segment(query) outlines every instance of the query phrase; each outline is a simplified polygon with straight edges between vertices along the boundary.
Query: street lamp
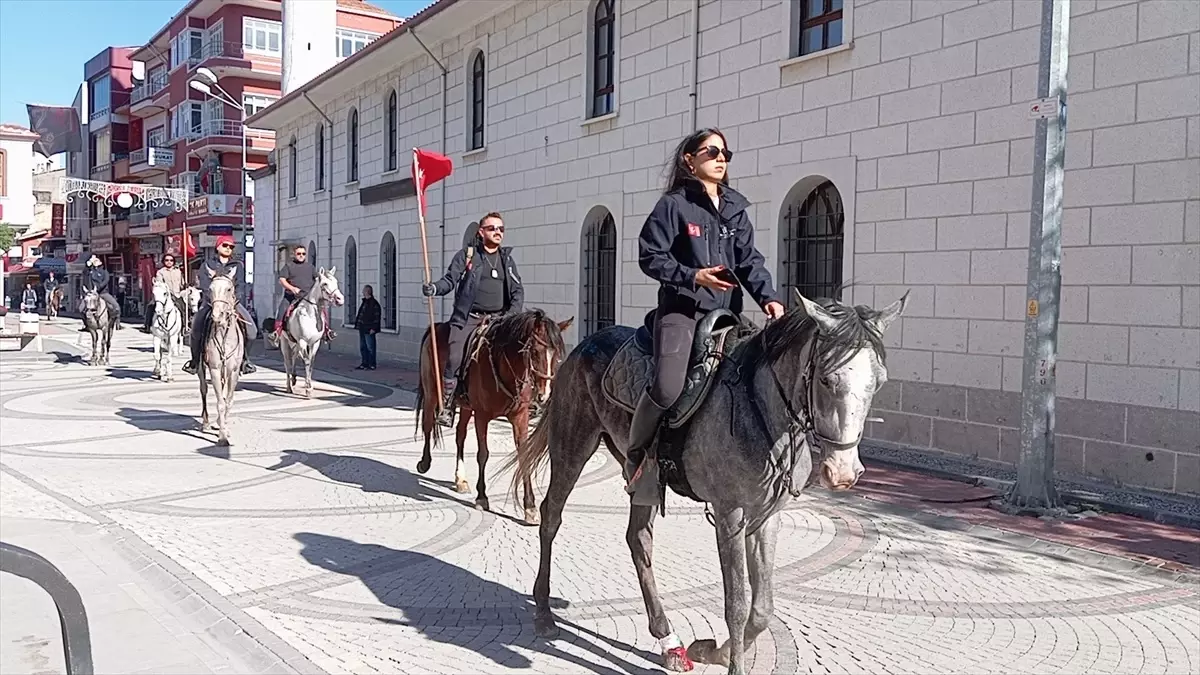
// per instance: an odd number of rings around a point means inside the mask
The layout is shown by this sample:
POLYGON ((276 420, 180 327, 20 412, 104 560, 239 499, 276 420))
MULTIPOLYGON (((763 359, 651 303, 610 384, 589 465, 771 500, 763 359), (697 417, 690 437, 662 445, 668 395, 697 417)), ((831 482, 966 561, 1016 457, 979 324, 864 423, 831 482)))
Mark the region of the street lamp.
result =
POLYGON ((209 69, 205 67, 200 67, 195 70, 195 74, 188 84, 190 88, 222 102, 239 110, 241 115, 241 141, 242 159, 240 175, 241 227, 244 235, 246 231, 246 215, 247 209, 246 194, 247 153, 246 120, 246 111, 244 105, 240 104, 226 91, 219 85, 217 76, 209 69))

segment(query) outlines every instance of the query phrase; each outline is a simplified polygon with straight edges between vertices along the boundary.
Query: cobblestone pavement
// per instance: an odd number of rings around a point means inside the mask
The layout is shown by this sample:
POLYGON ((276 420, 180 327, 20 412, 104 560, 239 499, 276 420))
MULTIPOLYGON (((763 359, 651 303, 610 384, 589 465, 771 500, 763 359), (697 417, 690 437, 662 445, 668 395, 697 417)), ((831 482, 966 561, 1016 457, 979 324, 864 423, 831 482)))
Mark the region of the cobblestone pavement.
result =
MULTIPOLYGON (((81 365, 70 347, 49 339, 45 355, 0 355, 0 503, 6 540, 34 525, 91 528, 133 571, 123 583, 150 598, 171 598, 161 622, 171 636, 196 637, 202 645, 172 662, 180 673, 199 661, 211 670, 391 673, 659 673, 657 656, 625 543, 626 502, 615 462, 600 452, 593 459, 572 496, 556 546, 553 588, 564 633, 552 642, 533 635, 528 594, 537 568, 537 530, 516 523, 504 476, 490 476, 492 514, 471 509, 473 496, 454 493, 452 454, 443 448, 426 477, 414 473, 421 446, 414 438, 411 392, 322 371, 312 400, 285 395, 280 374, 265 368, 243 380, 233 408, 232 449, 218 448, 197 429, 198 395, 195 379, 184 376, 171 385, 150 379, 149 337, 128 329, 118 334, 110 368, 81 365)), ((1195 579, 1061 546, 1039 546, 1027 537, 883 502, 833 496, 818 489, 793 503, 783 514, 777 563, 776 619, 751 650, 754 673, 1192 673, 1200 671, 1200 588, 1195 579)), ((667 518, 656 527, 655 573, 674 628, 684 641, 724 636, 720 577, 712 530, 698 505, 672 496, 667 518)), ((497 425, 492 440, 493 470, 513 447, 509 429, 497 425)), ((97 655, 99 672, 132 672, 135 666, 97 655)), ((131 650, 158 636, 134 631, 122 638, 131 650)))

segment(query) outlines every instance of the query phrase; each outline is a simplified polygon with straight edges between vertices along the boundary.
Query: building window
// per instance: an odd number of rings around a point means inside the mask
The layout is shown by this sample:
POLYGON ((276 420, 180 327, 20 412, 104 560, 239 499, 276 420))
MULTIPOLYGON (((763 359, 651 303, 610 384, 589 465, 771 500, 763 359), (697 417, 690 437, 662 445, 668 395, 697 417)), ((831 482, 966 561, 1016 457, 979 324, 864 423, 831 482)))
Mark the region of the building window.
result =
POLYGON ((88 100, 92 110, 91 118, 94 118, 110 108, 111 102, 111 79, 109 75, 104 75, 92 80, 88 84, 88 100))
MULTIPOLYGON (((7 154, 5 150, 0 149, 0 197, 7 196, 7 186, 6 182, 7 172, 7 154)), ((72 154, 72 159, 74 159, 74 154, 72 154)))
POLYGON ((204 38, 203 31, 196 29, 186 29, 172 38, 170 46, 171 69, 173 70, 185 63, 198 62, 202 55, 204 38))
POLYGON ((306 249, 308 253, 308 259, 314 266, 318 266, 318 253, 316 247, 315 241, 310 240, 307 245, 306 249))
POLYGON ((243 94, 242 101, 245 112, 247 118, 260 112, 270 105, 278 100, 279 98, 260 94, 243 94))
POLYGON ((163 147, 166 145, 165 132, 165 128, 160 126, 148 130, 146 134, 146 141, 145 145, 152 148, 157 147, 163 147))
POLYGON ((382 307, 382 328, 388 330, 395 330, 397 326, 396 269, 396 245, 395 240, 391 232, 386 232, 382 238, 380 253, 380 277, 378 293, 382 307))
POLYGON ((325 130, 323 125, 318 125, 315 132, 314 149, 314 164, 315 186, 316 191, 325 189, 325 130))
POLYGON ((289 198, 297 198, 298 182, 298 161, 297 142, 294 136, 290 141, 288 146, 289 156, 289 198))
POLYGON ((474 150, 483 148, 485 144, 485 109, 486 89, 485 58, 482 52, 476 52, 471 61, 471 82, 469 98, 470 102, 468 116, 469 126, 469 139, 468 150, 474 150))
POLYGON ((796 35, 795 56, 802 56, 815 53, 841 45, 843 41, 843 0, 801 0, 796 35))
POLYGON ((841 293, 845 218, 840 194, 832 182, 824 181, 810 192, 795 199, 786 205, 783 217, 783 257, 781 261, 783 284, 787 304, 791 307, 797 302, 795 290, 810 299, 825 298, 840 299, 841 293))
POLYGON ((345 324, 353 325, 356 317, 357 309, 357 292, 358 288, 357 273, 357 252, 355 238, 351 235, 346 241, 344 253, 344 274, 345 324))
POLYGON ((356 109, 351 109, 347 125, 347 182, 357 182, 359 178, 359 117, 356 109))
POLYGON ((339 28, 336 33, 336 54, 339 61, 345 59, 364 48, 378 37, 378 35, 354 30, 339 28))
POLYGON ((398 167, 398 96, 396 90, 391 90, 387 99, 386 122, 386 151, 387 155, 386 166, 386 171, 395 171, 398 167))
POLYGON ((247 51, 273 55, 277 56, 281 54, 282 31, 281 24, 278 22, 247 17, 243 17, 243 49, 247 51))
POLYGON ((617 290, 616 273, 617 232, 613 216, 606 209, 588 223, 585 230, 583 271, 584 309, 584 337, 615 324, 617 290))
POLYGON ((592 25, 592 60, 590 117, 596 117, 614 112, 615 76, 615 49, 616 31, 615 0, 597 0, 594 9, 592 25))

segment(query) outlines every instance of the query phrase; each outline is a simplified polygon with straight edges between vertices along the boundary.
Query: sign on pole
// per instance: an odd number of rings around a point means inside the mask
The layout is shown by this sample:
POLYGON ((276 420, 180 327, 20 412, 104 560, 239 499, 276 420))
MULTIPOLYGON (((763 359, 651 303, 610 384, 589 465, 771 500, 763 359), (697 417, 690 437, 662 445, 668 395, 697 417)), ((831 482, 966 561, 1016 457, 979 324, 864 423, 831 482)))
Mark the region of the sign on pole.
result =
POLYGON ((1030 103, 1027 114, 1035 121, 1034 163, 1028 263, 1022 387, 1020 450, 1017 466, 1017 480, 1008 496, 1008 502, 1020 507, 1042 509, 1058 507, 1060 503, 1054 482, 1056 361, 1061 279, 1061 233, 1066 130, 1066 105, 1070 0, 1043 0, 1037 100, 1030 103))

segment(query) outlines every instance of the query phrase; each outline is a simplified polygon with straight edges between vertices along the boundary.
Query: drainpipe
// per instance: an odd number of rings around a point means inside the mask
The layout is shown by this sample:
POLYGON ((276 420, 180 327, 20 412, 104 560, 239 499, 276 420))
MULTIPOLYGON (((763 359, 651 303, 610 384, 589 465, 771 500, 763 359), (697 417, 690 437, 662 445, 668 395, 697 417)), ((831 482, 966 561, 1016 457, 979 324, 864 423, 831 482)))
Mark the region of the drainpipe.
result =
POLYGON ((692 27, 690 36, 691 50, 691 78, 689 95, 691 108, 690 113, 691 126, 687 132, 689 134, 697 129, 698 123, 698 64, 700 48, 699 43, 699 20, 700 0, 693 0, 691 13, 692 27))
POLYGON ((272 300, 270 308, 278 308, 281 298, 282 289, 277 281, 279 275, 278 262, 279 258, 278 247, 281 237, 281 220, 282 188, 281 184, 282 176, 278 169, 279 160, 276 153, 275 164, 275 170, 273 174, 274 195, 273 224, 274 237, 270 247, 271 263, 271 270, 270 285, 272 289, 272 300))
MULTIPOLYGON (((448 70, 444 65, 432 52, 411 27, 406 31, 411 34, 421 47, 440 70, 442 87, 440 108, 441 140, 441 152, 448 157, 447 120, 448 88, 448 70)), ((446 236, 446 186, 449 178, 439 182, 440 198, 440 253, 441 265, 440 270, 445 270, 447 266, 446 255, 447 251, 446 236)), ((439 301, 441 312, 445 315, 445 308, 446 296, 442 296, 439 301)))
POLYGON ((325 121, 329 128, 328 141, 329 148, 327 153, 329 164, 327 175, 328 203, 328 229, 326 247, 330 261, 329 269, 333 266, 332 250, 333 220, 333 145, 334 125, 330 118, 312 101, 307 92, 302 92, 303 96, 325 121))

